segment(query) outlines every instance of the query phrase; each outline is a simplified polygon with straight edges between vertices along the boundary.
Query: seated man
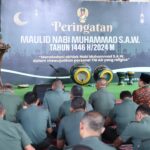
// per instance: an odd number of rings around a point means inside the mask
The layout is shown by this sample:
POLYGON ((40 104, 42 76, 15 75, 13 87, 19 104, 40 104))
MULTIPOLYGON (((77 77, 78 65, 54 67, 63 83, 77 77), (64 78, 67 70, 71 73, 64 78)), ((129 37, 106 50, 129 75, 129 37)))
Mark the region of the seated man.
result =
POLYGON ((31 141, 23 129, 20 124, 13 123, 5 120, 3 120, 3 118, 5 114, 5 110, 3 105, 1 103, 0 106, 0 149, 3 150, 35 150, 31 145, 32 142, 31 141))
POLYGON ((150 108, 148 106, 144 105, 141 105, 137 108, 136 113, 136 121, 130 123, 121 134, 114 142, 114 146, 117 147, 119 147, 122 143, 127 141, 127 140, 131 138, 134 148, 134 150, 149 150, 150 148, 150 108))
POLYGON ((145 73, 141 73, 140 80, 139 78, 138 84, 140 88, 134 91, 133 94, 133 101, 136 103, 140 105, 144 104, 149 106, 150 108, 150 86, 149 88, 150 84, 150 75, 145 73))
POLYGON ((70 111, 72 112, 71 114, 67 116, 62 119, 59 125, 57 137, 57 146, 60 150, 61 149, 64 147, 65 143, 69 146, 72 146, 78 144, 80 142, 80 138, 79 129, 80 120, 83 116, 85 111, 85 104, 86 106, 85 100, 81 97, 75 97, 71 102, 71 106, 70 111))
POLYGON ((16 122, 16 114, 19 109, 21 106, 22 102, 21 98, 17 97, 19 96, 14 95, 13 91, 11 87, 7 88, 3 90, 0 90, 0 103, 2 103, 6 110, 6 114, 4 118, 4 119, 9 121, 16 122))
MULTIPOLYGON (((59 118, 61 119, 65 116, 69 115, 71 112, 70 113, 71 100, 75 98, 76 97, 82 97, 83 95, 83 90, 82 86, 78 85, 73 85, 73 87, 71 89, 70 97, 70 101, 67 101, 63 102, 64 103, 60 106, 59 113, 59 118)), ((92 106, 87 102, 86 103, 86 110, 89 111, 93 110, 92 106)))
POLYGON ((49 143, 49 138, 47 138, 47 132, 50 134, 52 131, 51 124, 51 120, 50 115, 47 109, 40 107, 37 106, 39 102, 39 101, 36 96, 33 92, 29 92, 25 94, 24 99, 25 103, 27 108, 24 108, 20 110, 17 114, 17 119, 21 124, 28 135, 30 137, 35 148, 40 150, 49 146, 50 142, 49 143))
POLYGON ((105 117, 107 117, 109 113, 113 108, 115 104, 115 97, 111 93, 107 91, 106 86, 107 88, 107 82, 105 78, 101 78, 96 81, 96 85, 97 91, 91 94, 89 98, 89 102, 92 106, 95 112, 96 111, 100 113, 105 117))
POLYGON ((97 112, 87 112, 82 118, 80 122, 80 134, 82 138, 81 142, 79 143, 82 145, 88 146, 89 147, 93 149, 94 150, 114 150, 116 149, 107 145, 101 141, 100 140, 100 135, 103 133, 104 129, 103 124, 104 126, 104 120, 102 116, 103 115, 101 115, 97 112))
POLYGON ((116 104, 112 111, 110 113, 105 122, 105 126, 107 126, 112 122, 114 122, 117 126, 117 134, 120 135, 125 128, 130 122, 135 120, 135 113, 138 106, 137 104, 133 102, 131 93, 128 91, 122 91, 120 94, 120 98, 122 101, 122 103, 118 104, 116 104))
POLYGON ((61 106, 64 101, 69 100, 69 94, 68 92, 64 92, 64 86, 61 80, 58 79, 56 80, 52 83, 52 89, 51 91, 47 91, 45 94, 43 102, 43 105, 47 108, 48 108, 49 111, 51 115, 52 121, 53 122, 57 123, 58 119, 58 115, 60 106, 61 106))

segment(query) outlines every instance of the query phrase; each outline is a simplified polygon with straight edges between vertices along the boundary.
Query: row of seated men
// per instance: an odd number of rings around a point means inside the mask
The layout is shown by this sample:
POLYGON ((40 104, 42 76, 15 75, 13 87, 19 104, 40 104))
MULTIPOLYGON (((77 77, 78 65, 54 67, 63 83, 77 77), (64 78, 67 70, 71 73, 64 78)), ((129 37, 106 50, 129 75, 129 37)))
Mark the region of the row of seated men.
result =
POLYGON ((121 92, 120 97, 122 101, 120 104, 115 104, 115 97, 106 90, 107 82, 103 77, 96 82, 97 91, 91 94, 89 98, 89 104, 84 100, 82 87, 78 85, 73 86, 70 93, 64 91, 64 86, 60 80, 56 80, 52 85, 52 90, 46 92, 44 98, 42 106, 38 106, 39 100, 33 92, 29 92, 25 94, 23 107, 17 112, 17 108, 21 102, 17 97, 5 91, 1 93, 0 98, 1 105, 0 106, 0 117, 2 118, 0 121, 0 147, 4 150, 12 149, 21 150, 19 149, 31 150, 35 149, 42 150, 49 147, 50 143, 53 144, 56 137, 56 147, 51 147, 48 149, 73 149, 76 144, 87 146, 94 150, 98 150, 102 149, 107 150, 112 150, 119 147, 123 143, 127 142, 131 139, 134 149, 139 149, 146 150, 150 149, 150 116, 149 100, 150 98, 150 90, 149 86, 150 80, 150 75, 142 73, 139 80, 139 89, 133 92, 133 101, 132 98, 132 94, 128 91, 121 92), (117 131, 108 126, 113 122, 117 127, 117 131), (112 146, 105 144, 104 142, 112 142, 112 146), (8 121, 19 122, 20 124, 13 123, 8 121), (88 111, 93 108, 94 111, 88 111), (141 104, 147 104, 145 105, 139 105, 141 104), (103 142, 101 140, 101 134, 102 138, 103 142), (6 121, 3 119, 10 120, 6 121), (106 129, 104 130, 104 125, 106 129))

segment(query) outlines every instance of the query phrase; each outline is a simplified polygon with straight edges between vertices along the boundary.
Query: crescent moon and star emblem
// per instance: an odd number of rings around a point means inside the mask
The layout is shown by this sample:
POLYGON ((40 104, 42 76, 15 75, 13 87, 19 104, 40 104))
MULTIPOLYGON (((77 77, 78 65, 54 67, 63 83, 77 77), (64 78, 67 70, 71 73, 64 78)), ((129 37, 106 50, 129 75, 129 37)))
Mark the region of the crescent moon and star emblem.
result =
POLYGON ((21 21, 21 16, 22 12, 18 12, 14 15, 13 19, 14 23, 19 26, 23 26, 28 24, 28 21, 22 20, 21 21))

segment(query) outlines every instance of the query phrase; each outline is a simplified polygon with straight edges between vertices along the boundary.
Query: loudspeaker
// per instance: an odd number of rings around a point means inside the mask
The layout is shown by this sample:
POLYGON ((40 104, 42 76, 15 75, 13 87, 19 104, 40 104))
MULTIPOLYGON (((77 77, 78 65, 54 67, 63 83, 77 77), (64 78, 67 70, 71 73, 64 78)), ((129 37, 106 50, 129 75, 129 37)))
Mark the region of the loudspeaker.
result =
POLYGON ((124 81, 126 76, 126 73, 124 72, 117 72, 117 75, 119 79, 118 84, 119 85, 124 85, 124 81))
POLYGON ((51 88, 51 85, 49 84, 38 84, 40 85, 35 85, 33 88, 33 92, 36 94, 39 99, 40 99, 41 103, 43 102, 44 95, 46 91, 51 90, 50 86, 51 88))

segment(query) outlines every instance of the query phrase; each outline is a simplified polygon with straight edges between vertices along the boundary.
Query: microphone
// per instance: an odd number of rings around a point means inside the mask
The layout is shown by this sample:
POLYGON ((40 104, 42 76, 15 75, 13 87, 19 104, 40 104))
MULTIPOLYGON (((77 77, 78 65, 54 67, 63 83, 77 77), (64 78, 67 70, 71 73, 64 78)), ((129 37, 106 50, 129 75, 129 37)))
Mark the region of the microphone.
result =
POLYGON ((53 70, 57 73, 59 73, 59 71, 51 64, 48 65, 52 68, 53 68, 53 70))

